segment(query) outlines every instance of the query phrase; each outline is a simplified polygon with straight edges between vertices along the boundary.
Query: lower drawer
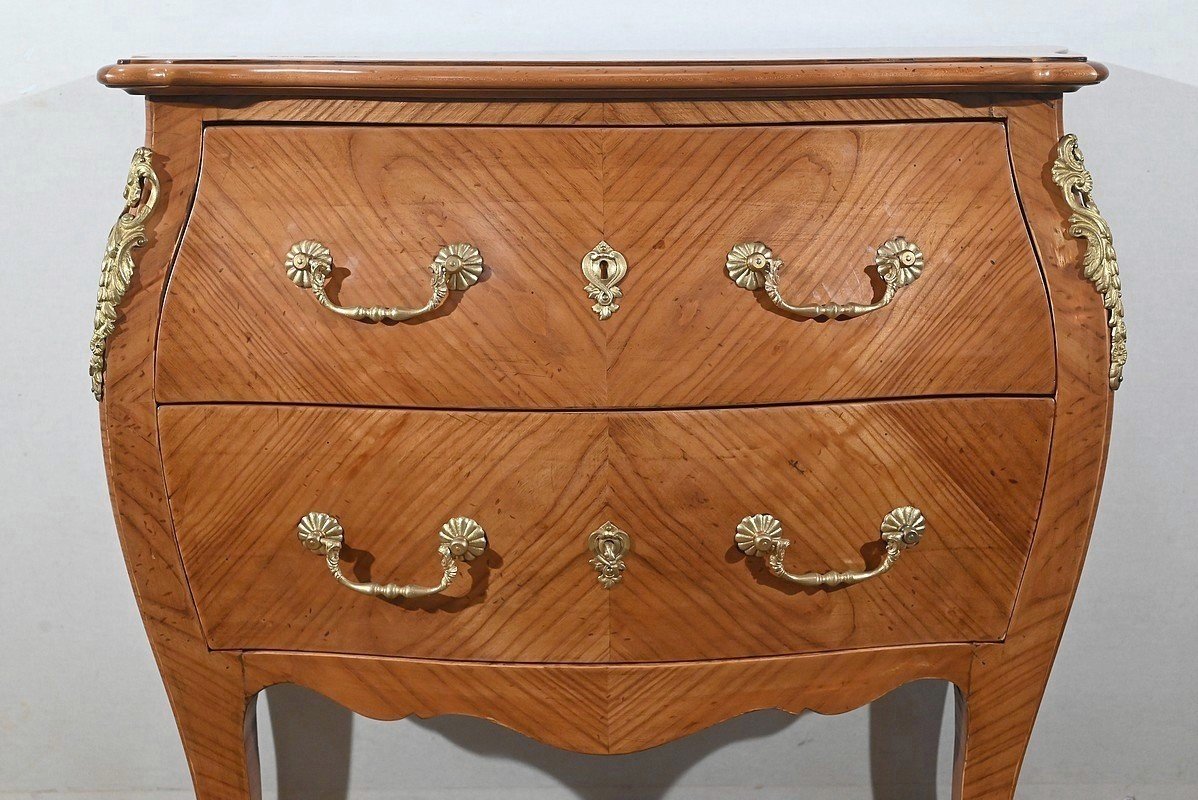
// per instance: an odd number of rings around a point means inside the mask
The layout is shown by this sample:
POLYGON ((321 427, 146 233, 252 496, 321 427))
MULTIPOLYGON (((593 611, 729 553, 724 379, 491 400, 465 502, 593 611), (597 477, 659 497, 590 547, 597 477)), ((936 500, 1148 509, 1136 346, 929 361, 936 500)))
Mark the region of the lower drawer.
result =
POLYGON ((965 398, 746 409, 612 412, 466 412, 218 405, 161 407, 160 431, 169 496, 187 577, 212 648, 322 651, 452 659, 539 662, 658 661, 738 657, 931 642, 998 640, 1004 633, 1030 543, 1046 471, 1053 400, 965 398), (485 530, 486 547, 441 594, 391 600, 354 591, 334 580, 325 557, 302 546, 296 524, 312 511, 338 519, 345 536, 339 567, 347 581, 434 585, 443 577, 437 530, 450 518, 471 517, 485 530), (789 572, 866 571, 888 556, 879 528, 888 511, 917 506, 927 523, 918 545, 902 550, 890 570, 853 585, 805 587, 772 573, 765 558, 743 552, 769 543, 753 533, 780 527, 791 544, 779 565, 789 572), (588 537, 608 521, 626 533, 631 547, 605 588, 588 537))

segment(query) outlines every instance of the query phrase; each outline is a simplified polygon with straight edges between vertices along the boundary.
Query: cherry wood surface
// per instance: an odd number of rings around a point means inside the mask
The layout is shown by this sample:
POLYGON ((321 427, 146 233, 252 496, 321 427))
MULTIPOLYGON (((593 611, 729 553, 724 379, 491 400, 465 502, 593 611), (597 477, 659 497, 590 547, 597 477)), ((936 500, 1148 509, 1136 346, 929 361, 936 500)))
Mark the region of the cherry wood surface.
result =
POLYGON ((168 290, 158 349, 157 397, 162 402, 250 401, 477 408, 680 407, 955 394, 1048 394, 1054 385, 1052 334, 1045 291, 1013 189, 1001 123, 953 123, 642 129, 470 127, 209 127, 200 190, 168 290), (421 304, 429 292, 426 265, 443 242, 466 241, 479 247, 489 268, 480 282, 434 314, 405 324, 374 324, 338 318, 287 279, 281 262, 292 242, 317 237, 332 248, 337 268, 334 296, 345 305, 421 304), (796 300, 867 302, 881 291, 872 263, 876 246, 900 234, 920 244, 928 261, 923 275, 887 308, 854 320, 815 321, 793 318, 730 281, 724 269, 727 251, 738 242, 762 240, 789 264, 783 290, 796 300), (630 262, 618 312, 603 322, 591 311, 578 261, 603 238, 630 262))
POLYGON ((644 100, 614 99, 592 102, 552 100, 456 102, 452 101, 259 96, 238 98, 237 102, 201 106, 185 98, 154 98, 154 104, 164 108, 175 108, 200 117, 207 124, 318 122, 361 125, 390 124, 573 126, 596 125, 628 127, 870 122, 921 121, 976 119, 1004 121, 1003 96, 980 92, 942 97, 933 96, 845 97, 793 99, 782 98, 710 100, 644 100))
POLYGON ((906 681, 932 676, 953 681, 960 693, 959 744, 953 797, 957 800, 1010 800, 1075 591, 1095 514, 1106 452, 1112 395, 1107 383, 1108 339, 1102 301, 1080 270, 1084 246, 1067 235, 1068 210, 1048 175, 1061 129, 1061 99, 961 94, 954 98, 888 97, 796 100, 430 103, 254 98, 225 103, 150 101, 146 140, 162 183, 162 198, 110 344, 106 395, 99 410, 115 515, 134 591, 179 729, 199 800, 250 800, 259 796, 253 713, 254 694, 278 681, 305 684, 363 713, 383 718, 460 712, 497 720, 548 742, 587 752, 623 752, 660 743, 743 711, 764 707, 844 711, 906 681), (312 653, 215 651, 208 648, 176 544, 159 451, 159 419, 153 391, 156 334, 165 284, 198 180, 203 125, 214 121, 461 122, 518 120, 567 127, 597 120, 630 125, 694 125, 796 120, 835 121, 971 118, 999 119, 1007 126, 1017 192, 1047 281, 1057 354, 1051 445, 1043 500, 1008 630, 998 642, 884 648, 711 662, 605 665, 467 663, 312 653))
POLYGON ((160 413, 164 462, 177 534, 201 620, 213 648, 304 650, 510 661, 606 661, 608 657, 608 600, 588 564, 587 535, 602 523, 608 464, 606 420, 600 415, 462 413, 224 406, 163 407, 160 413), (334 514, 345 527, 344 568, 359 580, 435 585, 440 577, 437 531, 448 518, 467 515, 485 527, 489 547, 442 596, 391 603, 356 593, 334 582, 323 559, 300 546, 295 525, 310 510, 334 514))
POLYGON ((379 719, 456 714, 482 716, 545 743, 578 752, 600 754, 635 752, 656 746, 749 711, 774 707, 798 714, 808 710, 835 715, 863 705, 912 680, 938 678, 967 691, 975 647, 963 643, 764 658, 644 665, 517 665, 252 651, 244 656, 247 695, 281 682, 309 687, 362 714, 379 719))
POLYGON ((600 155, 596 133, 585 131, 300 128, 211 128, 205 133, 204 170, 194 211, 170 282, 158 351, 158 394, 162 401, 239 400, 469 406, 523 404, 542 406, 571 405, 603 388, 602 334, 580 288, 579 260, 602 239, 600 155), (430 294, 428 266, 442 245, 460 241, 476 245, 490 268, 475 287, 452 297, 431 316, 402 324, 374 324, 337 317, 287 278, 283 262, 293 242, 317 238, 332 249, 335 269, 333 297, 346 305, 422 305, 430 294))
POLYGON ((1108 387, 1109 335, 1100 296, 1081 274, 1085 245, 1068 234, 1069 209, 1049 176, 1056 146, 1062 134, 1061 103, 1023 100, 1011 104, 1008 122, 1013 163, 1032 233, 1049 283, 1057 341, 1058 367, 1057 408, 1045 494, 1030 556, 1007 635, 1002 646, 981 646, 972 671, 969 693, 961 698, 955 799, 1012 798, 1026 748, 1077 587, 1096 512, 1107 454, 1114 395, 1108 387))
POLYGON ((763 409, 625 414, 612 417, 611 518, 634 538, 625 581, 610 593, 613 661, 660 661, 805 652, 943 641, 990 641, 1002 639, 1029 547, 1042 492, 1053 406, 1049 399, 963 399, 763 409), (793 542, 785 562, 792 572, 862 570, 882 559, 879 524, 889 510, 905 504, 920 507, 929 524, 922 543, 904 553, 891 572, 861 584, 830 590, 805 590, 770 575, 762 559, 746 559, 732 542, 736 526, 747 514, 770 513, 782 523, 784 536, 793 542))
POLYGON ((173 531, 162 468, 153 387, 154 342, 164 286, 198 176, 200 131, 195 115, 150 111, 145 144, 156 152, 153 165, 162 185, 145 247, 135 250, 136 269, 109 342, 104 396, 100 406, 102 440, 116 525, 133 589, 179 730, 198 800, 258 800, 260 791, 254 706, 245 693, 242 663, 237 654, 213 652, 207 647, 185 575, 173 531))
POLYGON ((953 124, 669 129, 640 129, 609 134, 605 151, 607 239, 631 260, 620 312, 607 324, 608 396, 615 406, 725 405, 951 394, 1049 393, 1054 381, 1051 322, 1044 287, 1013 190, 1002 125, 985 121, 953 124), (926 269, 886 308, 853 320, 799 320, 775 308, 762 291, 751 293, 735 285, 724 272, 725 255, 733 244, 762 240, 786 263, 780 289, 793 302, 870 302, 882 292, 873 262, 878 245, 902 235, 924 250, 926 269))
POLYGON ((161 435, 169 496, 187 575, 209 642, 214 648, 325 651, 495 661, 665 661, 739 657, 940 641, 994 641, 1003 637, 1043 488, 1052 400, 965 399, 717 411, 601 413, 446 412, 223 405, 161 408, 161 435), (469 516, 483 525, 491 548, 445 596, 387 603, 335 584, 323 562, 298 544, 294 524, 308 511, 332 512, 346 526, 347 562, 360 580, 436 583, 435 531, 448 517, 469 516), (917 504, 930 520, 925 540, 884 577, 834 591, 801 592, 742 556, 732 542, 736 526, 748 514, 767 512, 779 517, 794 545, 788 557, 798 571, 862 569, 881 558, 878 524, 892 507, 917 504), (629 534, 633 545, 623 581, 610 591, 598 584, 586 545, 588 534, 609 520, 629 534))
POLYGON ((868 59, 814 59, 624 62, 479 62, 311 60, 129 60, 102 68, 97 75, 103 84, 135 93, 156 95, 255 94, 323 96, 330 95, 445 98, 566 97, 576 98, 777 95, 781 96, 972 91, 982 87, 992 90, 1055 93, 1102 81, 1109 74, 1105 67, 1075 54, 1041 57, 899 57, 868 59))

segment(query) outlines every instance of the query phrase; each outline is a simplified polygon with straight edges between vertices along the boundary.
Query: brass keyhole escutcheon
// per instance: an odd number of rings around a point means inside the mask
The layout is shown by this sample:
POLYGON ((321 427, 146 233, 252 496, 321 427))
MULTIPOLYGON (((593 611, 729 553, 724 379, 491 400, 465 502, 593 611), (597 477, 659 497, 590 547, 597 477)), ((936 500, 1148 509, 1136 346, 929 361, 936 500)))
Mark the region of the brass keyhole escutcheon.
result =
POLYGON ((583 276, 588 282, 585 288, 588 296, 593 302, 592 309, 600 320, 607 320, 619 307, 617 300, 623 296, 618 285, 627 273, 627 262, 623 255, 602 241, 583 257, 580 265, 583 276))
POLYGON ((631 549, 631 540, 628 534, 608 521, 588 536, 588 549, 594 556, 589 562, 598 574, 597 579, 604 588, 610 589, 621 581, 626 568, 624 557, 631 549))

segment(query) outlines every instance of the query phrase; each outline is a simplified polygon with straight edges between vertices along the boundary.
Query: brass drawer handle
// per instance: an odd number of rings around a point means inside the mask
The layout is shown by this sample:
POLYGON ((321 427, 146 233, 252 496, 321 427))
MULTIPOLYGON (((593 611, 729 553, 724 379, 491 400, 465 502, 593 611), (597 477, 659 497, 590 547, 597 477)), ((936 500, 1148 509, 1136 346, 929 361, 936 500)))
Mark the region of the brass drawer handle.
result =
POLYGON ((788 571, 783 564, 784 555, 791 542, 782 537, 782 524, 770 514, 757 514, 744 517, 736 529, 735 540, 737 547, 749 557, 765 557, 771 574, 806 587, 833 587, 856 584, 886 573, 894 566, 903 550, 916 546, 920 542, 926 526, 925 518, 919 508, 904 506, 892 510, 883 518, 880 528, 880 535, 885 547, 885 558, 875 567, 866 571, 852 572, 837 572, 793 574, 788 571))
POLYGON ((880 309, 890 304, 899 290, 913 283, 923 271, 924 255, 918 246, 901 236, 882 244, 876 251, 875 266, 886 287, 880 299, 870 304, 827 304, 793 305, 782 298, 778 285, 778 279, 785 266, 782 260, 773 258, 772 249, 762 242, 748 242, 735 245, 728 254, 725 267, 729 276, 738 286, 753 291, 763 287, 773 303, 785 311, 806 318, 854 318, 880 309))
POLYGON ((443 304, 450 290, 464 291, 477 282, 483 269, 483 260, 478 249, 467 243, 457 243, 442 247, 430 266, 432 295, 424 305, 418 308, 371 306, 342 307, 331 301, 325 288, 332 271, 332 256, 329 248, 317 240, 304 240, 293 245, 286 256, 285 266, 288 277, 298 286, 311 289, 316 299, 321 305, 337 314, 353 319, 377 322, 384 320, 403 321, 431 312, 443 304))
POLYGON ((465 517, 455 517, 446 522, 438 532, 439 544, 437 551, 440 555, 443 575, 439 584, 433 587, 355 582, 345 576, 340 567, 340 556, 344 541, 343 528, 337 518, 320 512, 311 512, 303 517, 298 524, 297 535, 304 547, 326 558, 328 569, 336 581, 357 592, 387 599, 422 597, 440 593, 446 589, 459 574, 459 562, 473 560, 485 551, 488 545, 484 530, 475 520, 465 517))

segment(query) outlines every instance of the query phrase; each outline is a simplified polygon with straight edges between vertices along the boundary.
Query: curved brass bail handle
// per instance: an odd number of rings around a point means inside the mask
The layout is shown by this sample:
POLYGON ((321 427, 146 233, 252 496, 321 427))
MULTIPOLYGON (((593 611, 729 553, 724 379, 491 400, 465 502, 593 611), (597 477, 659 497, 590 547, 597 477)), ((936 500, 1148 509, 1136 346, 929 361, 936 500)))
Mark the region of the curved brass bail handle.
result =
POLYGON ((886 288, 879 300, 869 304, 843 303, 792 305, 782 297, 778 284, 779 276, 786 266, 782 260, 773 258, 772 249, 762 242, 749 242, 736 245, 728 254, 725 267, 730 277, 741 287, 753 291, 763 287, 773 303, 784 311, 806 318, 854 318, 880 309, 890 304, 899 290, 913 283, 923 271, 924 255, 918 246, 902 237, 897 237, 879 246, 875 256, 875 267, 886 288))
POLYGON ((883 518, 880 528, 880 535, 885 547, 885 556, 878 565, 866 571, 793 574, 783 566, 784 555, 791 542, 782 537, 782 525, 773 515, 761 514, 746 516, 738 526, 735 537, 737 547, 748 556, 766 558, 769 570, 773 575, 806 587, 835 587, 860 583, 888 572, 898 560, 903 551, 919 544, 926 526, 925 518, 919 509, 911 506, 894 508, 883 518))
POLYGON ((341 550, 344 544, 344 532, 338 518, 319 512, 311 512, 301 519, 297 528, 298 538, 306 549, 326 557, 327 566, 334 579, 348 588, 360 593, 386 599, 421 597, 437 594, 445 590, 459 574, 459 562, 473 560, 487 549, 486 533, 478 522, 466 517, 455 517, 446 522, 438 532, 439 544, 437 551, 440 555, 443 574, 441 580, 436 586, 404 585, 355 582, 346 577, 340 567, 341 550))
POLYGON ((440 307, 446 299, 450 290, 464 291, 477 282, 483 269, 483 260, 478 249, 464 242, 443 246, 430 266, 432 295, 423 306, 416 308, 373 306, 344 307, 336 304, 328 297, 326 287, 332 271, 332 255, 328 247, 317 240, 303 240, 293 245, 286 256, 285 266, 288 277, 301 288, 310 288, 319 304, 339 315, 352 319, 378 322, 383 320, 402 321, 426 314, 440 307))

